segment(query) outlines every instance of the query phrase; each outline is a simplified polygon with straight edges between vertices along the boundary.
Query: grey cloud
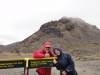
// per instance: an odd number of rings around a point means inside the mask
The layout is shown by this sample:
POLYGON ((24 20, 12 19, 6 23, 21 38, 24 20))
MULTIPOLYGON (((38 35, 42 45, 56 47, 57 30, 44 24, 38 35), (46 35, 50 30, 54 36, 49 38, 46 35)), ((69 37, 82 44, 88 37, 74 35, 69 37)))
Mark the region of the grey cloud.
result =
MULTIPOLYGON (((0 1, 0 5, 4 3, 5 3, 3 11, 0 7, 1 12, 0 13, 0 27, 3 27, 1 28, 0 29, 0 38, 1 38, 5 41, 3 42, 12 41, 19 41, 24 39, 31 35, 35 32, 39 30, 40 26, 45 23, 52 20, 57 20, 63 17, 64 16, 71 17, 80 18, 86 22, 91 24, 95 25, 100 28, 99 24, 100 24, 99 20, 100 18, 100 14, 99 16, 100 10, 99 12, 100 3, 99 5, 100 1, 98 0, 48 0, 50 1, 43 0, 39 0, 33 1, 35 0, 27 1, 25 0, 24 2, 20 0, 20 2, 18 1, 12 1, 12 5, 10 2, 11 1, 3 2, 5 1, 0 1), (12 7, 13 5, 13 9, 12 7), (5 31, 6 29, 6 33, 5 31), (9 7, 11 8, 8 8, 9 7)), ((2 41, 1 43, 3 43, 2 41)))
POLYGON ((11 40, 18 40, 18 39, 12 36, 8 35, 1 35, 0 33, 0 39, 11 40))

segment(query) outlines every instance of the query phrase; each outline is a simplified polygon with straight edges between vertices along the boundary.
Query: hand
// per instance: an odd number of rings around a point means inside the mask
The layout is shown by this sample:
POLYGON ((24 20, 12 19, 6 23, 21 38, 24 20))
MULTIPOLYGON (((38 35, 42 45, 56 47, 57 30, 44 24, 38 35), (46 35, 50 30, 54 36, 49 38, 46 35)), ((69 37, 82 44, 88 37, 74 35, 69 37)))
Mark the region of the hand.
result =
POLYGON ((47 52, 45 55, 45 58, 51 57, 50 56, 47 52))
POLYGON ((62 71, 62 75, 66 75, 68 73, 66 71, 62 71))
POLYGON ((55 64, 58 62, 54 59, 53 62, 55 64))

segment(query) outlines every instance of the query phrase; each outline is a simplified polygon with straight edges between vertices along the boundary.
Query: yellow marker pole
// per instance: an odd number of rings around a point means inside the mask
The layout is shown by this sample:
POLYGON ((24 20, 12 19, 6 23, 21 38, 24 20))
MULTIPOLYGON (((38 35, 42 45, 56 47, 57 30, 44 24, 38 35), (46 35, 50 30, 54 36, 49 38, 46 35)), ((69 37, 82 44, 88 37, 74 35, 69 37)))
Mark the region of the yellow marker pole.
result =
POLYGON ((25 75, 29 75, 28 63, 28 59, 30 58, 25 58, 26 62, 26 68, 25 72, 26 70, 25 75))

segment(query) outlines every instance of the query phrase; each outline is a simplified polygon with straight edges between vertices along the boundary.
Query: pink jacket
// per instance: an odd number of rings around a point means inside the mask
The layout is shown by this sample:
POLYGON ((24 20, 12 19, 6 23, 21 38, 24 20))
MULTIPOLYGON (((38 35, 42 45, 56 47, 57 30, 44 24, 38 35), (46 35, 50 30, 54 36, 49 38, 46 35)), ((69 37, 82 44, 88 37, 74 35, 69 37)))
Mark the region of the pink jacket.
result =
MULTIPOLYGON (((39 50, 33 53, 33 58, 45 58, 46 48, 45 49, 46 45, 50 45, 48 46, 52 47, 50 43, 51 42, 46 42, 44 45, 44 49, 43 50, 45 51, 39 50)), ((36 71, 40 73, 42 75, 51 75, 51 68, 37 68, 36 71)), ((54 54, 52 53, 51 52, 52 56, 50 57, 54 57, 54 54)), ((50 52, 49 53, 50 55, 50 52)))

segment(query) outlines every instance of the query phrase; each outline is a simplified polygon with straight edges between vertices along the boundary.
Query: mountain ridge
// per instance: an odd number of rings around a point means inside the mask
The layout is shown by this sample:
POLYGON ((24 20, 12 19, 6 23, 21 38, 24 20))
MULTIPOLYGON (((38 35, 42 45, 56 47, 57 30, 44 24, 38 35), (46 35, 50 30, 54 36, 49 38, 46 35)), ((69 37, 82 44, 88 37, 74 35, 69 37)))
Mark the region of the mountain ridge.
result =
POLYGON ((88 57, 92 59, 93 56, 97 57, 94 59, 98 59, 98 57, 100 54, 100 29, 99 29, 94 25, 90 25, 92 24, 87 23, 81 19, 79 18, 71 18, 73 17, 69 18, 63 17, 61 19, 53 21, 48 21, 50 22, 45 23, 42 25, 41 26, 39 30, 22 41, 12 47, 11 47, 8 49, 5 50, 12 53, 23 53, 27 54, 28 53, 32 53, 37 50, 43 48, 43 44, 47 41, 52 42, 50 43, 54 46, 57 45, 61 46, 62 50, 65 51, 69 52, 73 56, 76 58, 80 58, 80 57, 85 59, 86 58, 88 57))

